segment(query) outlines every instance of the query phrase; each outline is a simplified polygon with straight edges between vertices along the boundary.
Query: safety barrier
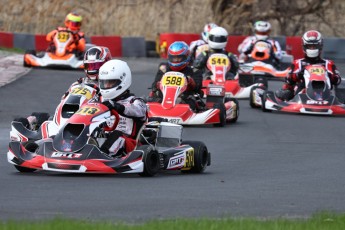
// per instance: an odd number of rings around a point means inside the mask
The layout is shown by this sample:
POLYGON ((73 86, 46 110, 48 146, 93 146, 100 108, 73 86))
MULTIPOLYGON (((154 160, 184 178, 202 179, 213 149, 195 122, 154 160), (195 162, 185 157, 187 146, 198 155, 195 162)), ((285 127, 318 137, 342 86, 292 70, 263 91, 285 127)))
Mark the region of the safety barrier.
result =
MULTIPOLYGON (((110 36, 91 36, 86 38, 87 42, 97 45, 107 46, 110 50, 113 57, 147 57, 149 52, 153 57, 152 52, 156 52, 156 50, 148 50, 148 48, 153 49, 155 46, 151 43, 157 43, 154 41, 145 41, 145 37, 132 37, 110 36)), ((25 50, 29 49, 34 50, 44 50, 48 47, 48 43, 45 39, 45 35, 38 35, 19 33, 0 32, 0 47, 13 48, 20 48, 25 50)), ((200 34, 180 33, 162 33, 159 37, 159 43, 157 47, 160 57, 166 58, 167 50, 170 44, 177 40, 184 41, 188 44, 200 38, 200 34)), ((323 57, 337 60, 345 60, 345 39, 341 38, 324 38, 323 57)), ((295 58, 302 58, 303 54, 301 37, 297 36, 275 36, 274 39, 278 40, 281 45, 283 50, 285 50, 295 58)), ((226 49, 234 54, 238 54, 237 48, 246 36, 239 36, 229 35, 228 42, 226 49)))

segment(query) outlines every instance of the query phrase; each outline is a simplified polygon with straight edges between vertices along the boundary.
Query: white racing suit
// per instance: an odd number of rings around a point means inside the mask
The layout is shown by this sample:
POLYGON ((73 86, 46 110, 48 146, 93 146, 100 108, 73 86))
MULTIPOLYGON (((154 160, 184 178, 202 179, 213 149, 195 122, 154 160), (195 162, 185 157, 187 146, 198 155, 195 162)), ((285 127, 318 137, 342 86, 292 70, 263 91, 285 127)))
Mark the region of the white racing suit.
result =
POLYGON ((116 100, 112 100, 111 102, 120 104, 124 106, 124 111, 117 111, 120 116, 120 120, 115 130, 110 133, 108 138, 101 147, 101 150, 107 153, 111 156, 122 156, 134 150, 136 144, 136 138, 141 128, 147 119, 147 108, 146 104, 144 100, 136 97, 128 92, 116 100))

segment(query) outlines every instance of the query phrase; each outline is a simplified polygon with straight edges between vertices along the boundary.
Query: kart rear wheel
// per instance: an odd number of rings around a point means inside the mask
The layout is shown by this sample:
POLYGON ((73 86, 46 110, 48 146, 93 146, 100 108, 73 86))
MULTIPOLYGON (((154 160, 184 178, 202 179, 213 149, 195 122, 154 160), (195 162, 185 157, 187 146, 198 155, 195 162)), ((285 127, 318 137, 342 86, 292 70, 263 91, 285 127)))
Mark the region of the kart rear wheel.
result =
POLYGON ((190 172, 196 173, 200 173, 204 172, 208 165, 210 165, 210 154, 206 146, 203 142, 197 141, 183 141, 182 144, 190 145, 194 150, 194 165, 191 169, 190 172))
POLYGON ((152 147, 148 145, 137 146, 136 150, 141 150, 143 151, 143 155, 144 171, 141 173, 139 173, 140 176, 147 177, 152 177, 156 175, 159 172, 160 168, 160 163, 159 154, 156 150, 155 152, 152 147))
POLYGON ((226 109, 223 103, 215 103, 213 107, 214 109, 218 109, 220 110, 219 114, 219 118, 220 122, 216 124, 213 125, 216 127, 224 127, 226 124, 226 109))
POLYGON ((235 115, 235 117, 226 121, 226 122, 231 123, 236 123, 238 119, 240 110, 239 103, 239 101, 235 98, 225 98, 225 103, 230 101, 234 102, 235 106, 236 104, 235 108, 236 107, 234 111, 235 115))
POLYGON ((26 119, 28 118, 19 117, 21 118, 16 118, 12 121, 14 121, 22 123, 25 128, 30 129, 30 125, 28 120, 26 119))

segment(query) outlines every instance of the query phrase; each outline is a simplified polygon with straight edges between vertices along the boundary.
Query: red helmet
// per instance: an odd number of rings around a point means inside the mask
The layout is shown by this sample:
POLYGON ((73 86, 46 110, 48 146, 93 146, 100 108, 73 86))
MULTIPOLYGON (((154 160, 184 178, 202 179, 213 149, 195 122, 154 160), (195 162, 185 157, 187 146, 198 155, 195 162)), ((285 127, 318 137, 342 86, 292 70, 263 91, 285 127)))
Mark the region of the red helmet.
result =
POLYGON ((72 31, 79 31, 81 26, 82 20, 82 16, 74 12, 72 12, 68 14, 65 19, 65 26, 72 31))
POLYGON ((98 80, 98 75, 100 67, 107 61, 112 59, 111 54, 108 48, 106 47, 100 46, 96 46, 87 50, 84 56, 84 70, 88 78, 92 80, 98 80))
POLYGON ((302 38, 303 44, 303 50, 306 56, 310 58, 312 58, 319 57, 319 56, 321 53, 323 46, 323 41, 321 33, 315 30, 311 30, 306 32, 305 32, 302 38))

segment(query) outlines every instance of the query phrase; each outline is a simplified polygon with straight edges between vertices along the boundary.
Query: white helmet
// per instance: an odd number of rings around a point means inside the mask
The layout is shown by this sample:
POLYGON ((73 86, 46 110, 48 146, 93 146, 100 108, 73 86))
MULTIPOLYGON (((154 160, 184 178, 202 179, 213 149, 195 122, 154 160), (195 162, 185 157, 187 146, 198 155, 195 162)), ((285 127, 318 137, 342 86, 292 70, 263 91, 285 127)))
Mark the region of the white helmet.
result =
POLYGON ((303 50, 306 56, 310 58, 314 58, 319 56, 321 53, 323 46, 323 41, 321 33, 315 30, 312 30, 305 32, 302 38, 303 44, 303 50))
POLYGON ((228 33, 223 27, 216 27, 212 29, 211 30, 209 34, 209 39, 208 43, 210 48, 213 49, 224 49, 226 46, 227 45, 228 33))
POLYGON ((214 28, 218 26, 214 23, 209 23, 205 25, 204 28, 203 32, 201 33, 203 41, 204 40, 207 44, 208 40, 209 32, 214 28))
POLYGON ((258 40, 266 40, 269 36, 271 28, 271 24, 269 22, 265 21, 258 21, 254 23, 254 29, 255 35, 258 40))
POLYGON ((102 95, 104 100, 108 100, 115 99, 127 90, 128 90, 131 85, 132 81, 131 71, 126 62, 120 60, 114 59, 109 61, 102 65, 99 71, 99 82, 100 92, 102 95))

